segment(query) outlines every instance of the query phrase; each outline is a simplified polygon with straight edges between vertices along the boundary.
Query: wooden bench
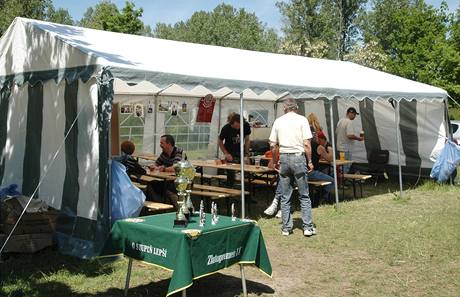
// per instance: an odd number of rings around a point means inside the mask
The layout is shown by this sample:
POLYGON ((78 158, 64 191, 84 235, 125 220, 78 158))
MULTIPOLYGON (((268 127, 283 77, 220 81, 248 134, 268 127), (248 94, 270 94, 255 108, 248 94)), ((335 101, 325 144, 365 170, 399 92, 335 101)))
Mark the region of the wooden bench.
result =
POLYGON ((358 183, 360 187, 361 198, 363 197, 362 182, 363 182, 368 179, 372 178, 372 175, 353 174, 343 174, 344 179, 349 180, 352 182, 353 190, 354 197, 356 198, 356 183, 358 183))
POLYGON ((161 213, 170 211, 174 210, 174 206, 173 205, 156 202, 150 201, 145 201, 144 204, 144 209, 145 209, 147 214, 157 213, 161 213))
MULTIPOLYGON (((213 186, 208 185, 194 184, 193 187, 194 190, 204 190, 208 191, 219 192, 237 196, 240 196, 241 194, 241 190, 229 188, 213 186)), ((249 195, 249 191, 245 191, 245 195, 249 195)))
POLYGON ((130 174, 130 179, 135 182, 142 184, 147 184, 153 181, 164 181, 161 179, 145 175, 143 175, 137 176, 132 174, 131 176, 130 174))
POLYGON ((143 191, 145 191, 147 187, 147 185, 136 182, 132 182, 133 185, 143 191))

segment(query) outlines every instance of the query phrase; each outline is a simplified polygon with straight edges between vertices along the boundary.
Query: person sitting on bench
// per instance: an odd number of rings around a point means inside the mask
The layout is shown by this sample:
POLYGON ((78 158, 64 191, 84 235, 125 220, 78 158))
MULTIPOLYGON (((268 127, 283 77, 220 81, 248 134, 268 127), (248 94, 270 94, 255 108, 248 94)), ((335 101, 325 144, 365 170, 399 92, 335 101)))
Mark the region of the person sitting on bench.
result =
POLYGON ((135 144, 128 140, 124 141, 121 145, 121 157, 119 161, 126 167, 126 171, 128 175, 128 176, 132 175, 141 176, 139 175, 144 175, 146 174, 146 170, 140 165, 136 159, 132 157, 133 152, 134 154, 135 148, 135 144))
MULTIPOLYGON (((165 134, 160 137, 160 145, 162 152, 154 164, 149 166, 150 171, 169 172, 174 172, 174 164, 182 160, 184 154, 183 149, 175 146, 175 141, 172 135, 165 134)), ((177 191, 174 184, 174 181, 152 181, 147 189, 147 200, 170 204, 174 205, 176 211, 178 208, 177 199, 178 201, 177 191)))

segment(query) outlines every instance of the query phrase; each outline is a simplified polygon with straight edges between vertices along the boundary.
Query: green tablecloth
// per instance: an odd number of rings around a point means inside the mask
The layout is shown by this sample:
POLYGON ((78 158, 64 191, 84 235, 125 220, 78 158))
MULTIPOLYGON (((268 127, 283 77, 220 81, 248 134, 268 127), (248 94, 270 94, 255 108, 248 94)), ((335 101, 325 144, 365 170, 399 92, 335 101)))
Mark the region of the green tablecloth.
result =
POLYGON ((243 221, 239 219, 232 221, 230 217, 220 216, 219 221, 216 225, 211 225, 211 215, 207 214, 205 227, 199 227, 199 216, 194 216, 186 228, 173 228, 175 212, 132 219, 120 220, 114 224, 109 238, 103 250, 102 255, 108 255, 123 254, 134 259, 145 261, 173 271, 167 296, 184 289, 192 285, 193 280, 213 273, 219 270, 237 263, 255 264, 262 271, 271 277, 272 270, 260 228, 253 221, 243 221), (199 236, 192 237, 182 231, 192 229, 202 230, 199 236))

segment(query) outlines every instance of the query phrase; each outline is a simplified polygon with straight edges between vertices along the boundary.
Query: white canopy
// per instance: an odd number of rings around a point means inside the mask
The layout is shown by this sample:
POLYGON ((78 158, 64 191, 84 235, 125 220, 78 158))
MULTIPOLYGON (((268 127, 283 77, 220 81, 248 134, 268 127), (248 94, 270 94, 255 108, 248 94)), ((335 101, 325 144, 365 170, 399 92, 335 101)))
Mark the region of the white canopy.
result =
POLYGON ((5 82, 5 76, 31 73, 41 71, 71 68, 92 65, 100 67, 110 67, 114 76, 126 82, 137 83, 145 80, 154 83, 159 90, 175 83, 188 91, 200 86, 211 91, 221 90, 225 87, 237 93, 250 90, 260 99, 273 100, 287 92, 299 98, 315 98, 324 97, 331 99, 337 97, 361 100, 365 98, 371 99, 442 100, 448 95, 444 90, 348 62, 337 61, 268 53, 173 41, 76 27, 22 18, 16 18, 0 41, 0 82, 5 82))

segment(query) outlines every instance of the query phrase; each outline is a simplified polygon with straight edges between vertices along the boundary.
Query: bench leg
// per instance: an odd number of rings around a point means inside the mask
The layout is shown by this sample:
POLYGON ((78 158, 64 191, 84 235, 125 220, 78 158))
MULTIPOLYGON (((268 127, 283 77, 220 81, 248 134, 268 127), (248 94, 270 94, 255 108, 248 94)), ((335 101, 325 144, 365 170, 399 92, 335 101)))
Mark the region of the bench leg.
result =
POLYGON ((356 195, 356 184, 355 180, 352 180, 353 190, 353 195, 354 197, 352 198, 356 199, 357 198, 356 195))

